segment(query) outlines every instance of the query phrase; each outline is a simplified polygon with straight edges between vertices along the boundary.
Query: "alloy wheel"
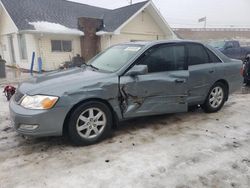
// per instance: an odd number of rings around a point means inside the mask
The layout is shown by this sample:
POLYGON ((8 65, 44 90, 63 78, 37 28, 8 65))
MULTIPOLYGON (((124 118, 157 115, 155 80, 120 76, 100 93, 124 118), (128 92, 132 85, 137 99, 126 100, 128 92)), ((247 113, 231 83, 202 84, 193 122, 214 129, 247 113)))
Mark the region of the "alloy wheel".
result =
POLYGON ((209 103, 212 108, 217 108, 222 104, 224 96, 224 93, 223 88, 222 88, 218 86, 214 88, 213 88, 209 96, 209 103))
POLYGON ((105 127, 107 123, 107 119, 105 114, 101 109, 97 108, 89 108, 84 111, 84 112, 80 114, 76 123, 76 126, 78 134, 83 138, 88 139, 92 139, 98 136, 103 132, 105 127))

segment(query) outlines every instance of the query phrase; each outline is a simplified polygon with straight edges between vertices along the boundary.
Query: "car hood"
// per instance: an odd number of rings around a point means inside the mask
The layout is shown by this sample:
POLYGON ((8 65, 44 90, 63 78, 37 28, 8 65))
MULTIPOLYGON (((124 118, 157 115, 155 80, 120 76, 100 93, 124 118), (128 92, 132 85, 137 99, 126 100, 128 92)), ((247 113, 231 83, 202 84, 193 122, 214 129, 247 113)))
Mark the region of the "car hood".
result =
POLYGON ((24 94, 32 95, 41 94, 48 94, 58 96, 62 95, 65 92, 79 88, 93 84, 93 82, 98 82, 105 79, 106 78, 111 76, 111 74, 107 73, 105 73, 93 70, 90 68, 74 68, 69 70, 63 71, 58 71, 45 74, 41 76, 37 76, 30 79, 25 82, 21 83, 18 89, 18 90, 24 94))

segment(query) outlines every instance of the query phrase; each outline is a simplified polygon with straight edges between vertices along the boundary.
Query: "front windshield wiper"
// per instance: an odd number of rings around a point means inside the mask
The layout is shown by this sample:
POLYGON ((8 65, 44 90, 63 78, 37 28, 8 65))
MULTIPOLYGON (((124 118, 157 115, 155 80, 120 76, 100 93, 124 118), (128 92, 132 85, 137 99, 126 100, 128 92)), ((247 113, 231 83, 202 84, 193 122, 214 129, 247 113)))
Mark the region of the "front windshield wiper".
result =
POLYGON ((100 69, 96 67, 91 64, 88 64, 90 65, 86 65, 96 70, 98 70, 100 69))
POLYGON ((96 70, 98 70, 100 69, 96 67, 91 64, 84 63, 85 66, 90 67, 96 70))

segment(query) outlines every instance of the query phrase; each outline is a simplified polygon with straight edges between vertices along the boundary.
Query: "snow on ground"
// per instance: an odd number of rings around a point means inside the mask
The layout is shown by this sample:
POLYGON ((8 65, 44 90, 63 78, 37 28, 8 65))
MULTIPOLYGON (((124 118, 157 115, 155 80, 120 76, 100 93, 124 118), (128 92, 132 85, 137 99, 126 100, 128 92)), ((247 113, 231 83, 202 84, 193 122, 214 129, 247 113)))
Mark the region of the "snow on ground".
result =
POLYGON ((125 122, 114 132, 113 137, 99 144, 86 147, 74 147, 65 139, 61 137, 33 139, 24 139, 12 130, 8 110, 8 103, 2 94, 0 94, 0 188, 17 187, 21 188, 34 187, 91 187, 98 187, 102 188, 113 187, 129 187, 154 188, 168 187, 172 188, 205 187, 221 187, 246 188, 250 187, 250 120, 249 115, 250 95, 234 94, 219 113, 207 114, 199 110, 181 114, 165 115, 138 119, 125 122))
POLYGON ((34 26, 35 30, 38 32, 48 33, 63 34, 81 35, 84 35, 84 32, 80 31, 81 30, 69 28, 60 24, 56 23, 54 23, 43 21, 39 21, 37 22, 29 22, 29 24, 34 26))

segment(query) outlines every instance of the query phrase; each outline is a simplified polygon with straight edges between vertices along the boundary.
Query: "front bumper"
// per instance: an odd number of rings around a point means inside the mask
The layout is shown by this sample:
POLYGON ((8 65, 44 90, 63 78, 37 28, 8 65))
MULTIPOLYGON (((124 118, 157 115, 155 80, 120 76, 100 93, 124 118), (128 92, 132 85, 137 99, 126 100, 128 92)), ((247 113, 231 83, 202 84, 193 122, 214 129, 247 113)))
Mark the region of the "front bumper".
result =
POLYGON ((30 136, 38 137, 49 136, 58 136, 62 135, 63 131, 63 124, 68 110, 63 107, 55 107, 49 110, 34 110, 26 109, 21 106, 14 101, 14 97, 13 96, 11 100, 9 106, 11 119, 14 125, 15 130, 19 133, 23 135, 30 136), (23 130, 22 125, 35 125, 36 129, 33 130, 29 129, 24 129, 23 130))

